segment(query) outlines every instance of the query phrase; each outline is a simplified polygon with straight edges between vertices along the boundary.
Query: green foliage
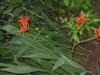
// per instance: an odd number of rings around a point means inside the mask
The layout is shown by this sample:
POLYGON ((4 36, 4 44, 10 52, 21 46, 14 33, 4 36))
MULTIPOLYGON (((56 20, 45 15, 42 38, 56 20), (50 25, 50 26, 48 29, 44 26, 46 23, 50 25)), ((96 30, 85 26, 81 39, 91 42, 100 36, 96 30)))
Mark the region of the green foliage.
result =
MULTIPOLYGON (((15 69, 13 66, 6 68, 2 68, 1 70, 10 72, 15 73, 25 73, 41 71, 45 73, 45 72, 49 74, 55 75, 58 74, 58 75, 63 74, 65 75, 67 72, 71 74, 76 74, 84 71, 86 70, 81 67, 78 67, 78 65, 66 57, 64 56, 69 56, 68 53, 70 53, 66 46, 66 44, 64 44, 65 39, 64 39, 61 38, 65 38, 64 37, 62 33, 59 29, 60 28, 57 28, 55 23, 53 23, 47 16, 47 19, 45 19, 43 18, 45 25, 49 25, 48 26, 44 26, 43 29, 42 29, 38 31, 34 29, 36 28, 31 28, 29 32, 23 33, 18 33, 17 26, 7 25, 2 28, 11 34, 16 35, 16 38, 13 38, 13 40, 9 42, 9 43, 11 47, 8 46, 8 50, 10 51, 10 55, 9 52, 5 54, 1 54, 3 55, 5 59, 14 59, 10 62, 18 64, 17 65, 15 69), (60 60, 60 56, 61 58, 63 54, 64 59, 63 59, 65 62, 66 66, 62 66, 61 65, 55 63, 60 63, 61 62, 57 62, 55 61, 60 60), (44 36, 43 33, 47 27, 50 28, 51 26, 51 29, 53 25, 53 31, 51 31, 47 29, 47 30, 48 33, 47 32, 44 36), (52 36, 53 35, 55 34, 55 37, 56 39, 58 38, 63 40, 59 41, 58 39, 57 41, 53 39, 52 39, 54 36, 50 38, 50 34, 49 34, 50 32, 52 36), (32 65, 33 68, 29 67, 29 70, 25 69, 24 66, 28 67, 26 66, 28 65, 32 65), (56 36, 56 35, 60 34, 58 35, 61 36, 63 37, 60 37, 56 36), (6 57, 9 53, 9 57, 6 58, 6 57), (58 67, 56 67, 55 69, 55 66, 60 66, 58 67), (62 69, 58 68, 61 66, 61 68, 62 69), (54 66, 54 63, 56 65, 54 66), (38 67, 39 69, 39 70, 37 69, 38 67), (54 67, 54 70, 53 67, 53 65, 54 67), (56 34, 55 33, 56 30, 56 34), (13 49, 13 53, 12 51, 13 49), (24 67, 24 71, 23 69, 24 67), (48 38, 47 36, 48 35, 48 38), (67 53, 64 53, 65 52, 67 53), (21 69, 18 69, 19 68, 21 69), (33 69, 34 68, 36 69, 33 69), (25 71, 26 70, 28 71, 25 71)), ((46 17, 45 13, 43 16, 40 17, 46 17)))
MULTIPOLYGON (((0 28, 0 59, 0 75, 21 75, 19 74, 26 75, 67 75, 71 74, 72 75, 76 75, 80 74, 81 75, 85 75, 88 71, 80 65, 71 59, 72 50, 71 43, 74 43, 69 40, 69 37, 67 33, 62 30, 64 30, 62 24, 60 20, 59 22, 59 16, 62 17, 66 17, 59 14, 62 9, 64 9, 64 10, 63 14, 66 15, 70 16, 70 13, 72 15, 70 10, 74 10, 73 9, 77 10, 81 11, 83 9, 84 11, 90 9, 91 7, 91 5, 90 0, 61 0, 63 1, 55 0, 6 0, 1 3, 0 6, 0 28), (20 25, 18 21, 20 17, 26 16, 26 15, 30 17, 30 22, 29 20, 30 27, 29 31, 22 33, 19 32, 20 25)), ((78 40, 80 39, 77 34, 77 30, 75 33, 75 30, 72 25, 72 27, 70 27, 73 31, 73 36, 74 40, 78 40)), ((69 22, 73 22, 73 26, 75 23, 72 17, 69 22)), ((90 27, 88 24, 87 27, 86 28, 90 27)), ((91 23, 93 22, 89 23, 89 24, 93 24, 91 23)), ((89 13, 88 16, 86 17, 89 17, 89 13)), ((98 19, 94 20, 97 21, 97 20, 98 19)), ((78 11, 76 12, 79 13, 78 11)), ((90 18, 89 21, 91 20, 90 18)))
POLYGON ((66 7, 68 7, 76 9, 86 10, 90 10, 92 7, 91 0, 63 0, 66 7))
POLYGON ((64 19, 65 20, 62 19, 64 23, 64 27, 68 30, 70 31, 67 33, 70 33, 69 37, 70 35, 70 38, 69 38, 71 41, 80 42, 80 40, 84 39, 84 36, 86 36, 86 38, 94 37, 94 28, 98 26, 96 25, 100 20, 100 19, 96 19, 98 20, 94 19, 97 17, 95 16, 93 17, 89 14, 91 14, 91 11, 89 11, 86 13, 81 12, 80 15, 81 16, 85 16, 87 21, 85 24, 81 24, 77 23, 76 18, 78 16, 72 16, 70 19, 69 17, 64 19), (78 28, 79 26, 79 30, 78 28))

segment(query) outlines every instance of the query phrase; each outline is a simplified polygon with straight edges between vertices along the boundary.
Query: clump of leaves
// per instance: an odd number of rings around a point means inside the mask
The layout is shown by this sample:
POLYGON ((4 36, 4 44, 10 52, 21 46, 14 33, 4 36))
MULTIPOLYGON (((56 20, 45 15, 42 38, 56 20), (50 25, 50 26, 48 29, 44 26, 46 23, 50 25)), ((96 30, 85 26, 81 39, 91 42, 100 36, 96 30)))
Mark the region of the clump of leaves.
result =
POLYGON ((7 25, 2 28, 11 34, 15 35, 17 37, 15 37, 10 41, 8 43, 8 48, 6 52, 2 53, 2 55, 3 59, 10 60, 11 63, 10 64, 6 64, 10 62, 9 61, 5 63, 0 63, 0 67, 1 66, 0 70, 3 71, 9 72, 17 74, 24 74, 29 73, 27 74, 38 73, 36 72, 40 73, 37 75, 45 74, 58 75, 62 75, 70 74, 75 75, 80 74, 86 71, 85 68, 84 68, 75 62, 69 59, 69 55, 68 55, 70 52, 69 48, 66 47, 66 43, 63 42, 66 40, 63 35, 60 29, 58 28, 56 23, 52 21, 43 13, 42 12, 41 16, 44 21, 44 22, 46 26, 43 27, 42 30, 38 30, 38 32, 36 28, 31 27, 29 31, 24 33, 17 33, 19 30, 18 26, 14 25, 7 25), (48 28, 53 28, 53 31, 48 30, 48 28), (50 38, 55 36, 56 39, 59 39, 57 40, 53 39, 55 38, 50 38), (43 34, 44 32, 48 32, 47 33, 43 34), (4 68, 1 67, 6 67, 4 68), (53 34, 54 36, 52 36, 53 34), (60 36, 57 36, 58 35, 60 36))
POLYGON ((81 13, 80 15, 75 17, 76 16, 69 17, 71 18, 66 18, 62 21, 64 21, 64 27, 68 29, 66 30, 70 31, 68 32, 70 35, 69 34, 70 38, 69 39, 76 42, 80 42, 80 41, 85 39, 88 38, 94 37, 94 28, 98 26, 96 25, 100 20, 100 19, 95 19, 95 16, 93 17, 90 16, 89 13, 86 13, 86 14, 82 12, 81 13))
MULTIPOLYGON (((5 2, 1 4, 0 10, 0 14, 2 14, 3 15, 2 20, 0 20, 0 22, 2 21, 3 22, 2 27, 2 29, 6 31, 8 34, 12 35, 12 38, 4 44, 6 46, 6 50, 4 49, 0 54, 1 59, 0 68, 0 74, 17 75, 17 74, 30 75, 36 74, 39 75, 64 75, 68 74, 75 75, 79 75, 77 74, 83 75, 87 72, 86 69, 72 60, 70 58, 71 50, 70 43, 69 39, 65 37, 59 26, 61 26, 55 22, 50 20, 47 15, 45 15, 48 14, 50 18, 51 17, 51 13, 55 13, 53 15, 57 14, 58 11, 60 7, 59 5, 60 1, 56 0, 54 1, 48 0, 12 0, 5 0, 5 2), (30 22, 30 29, 26 32, 22 33, 18 33, 19 29, 19 24, 17 20, 16 21, 16 17, 17 19, 28 14, 31 19, 29 22, 30 22), (59 3, 55 3, 59 6, 58 10, 54 2, 58 2, 59 3), (1 71, 8 72, 10 73, 4 73, 1 71), (43 12, 47 13, 45 14, 43 12)), ((70 4, 68 2, 68 6, 66 5, 66 1, 64 1, 64 2, 67 8, 70 4)), ((70 1, 71 3, 72 8, 75 6, 72 6, 73 2, 75 1, 70 1)), ((62 4, 61 9, 63 6, 62 4)), ((77 8, 77 7, 78 6, 74 7, 77 8)), ((81 8, 80 6, 79 8, 81 8)), ((71 21, 72 23, 72 20, 71 21)))

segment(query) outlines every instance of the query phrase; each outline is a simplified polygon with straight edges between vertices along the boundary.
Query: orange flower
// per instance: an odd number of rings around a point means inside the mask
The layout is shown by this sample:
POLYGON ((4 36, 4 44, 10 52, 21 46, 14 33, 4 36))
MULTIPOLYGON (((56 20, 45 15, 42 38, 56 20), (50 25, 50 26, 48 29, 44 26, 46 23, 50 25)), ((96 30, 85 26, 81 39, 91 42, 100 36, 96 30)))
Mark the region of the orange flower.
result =
POLYGON ((97 30, 95 27, 94 31, 96 36, 100 36, 100 25, 97 30))
POLYGON ((29 28, 25 27, 20 27, 20 32, 24 32, 28 31, 29 28))
POLYGON ((23 24, 27 25, 29 20, 29 17, 27 16, 23 17, 18 21, 23 25, 25 25, 23 24))
MULTIPOLYGON (((94 28, 95 37, 96 36, 100 36, 100 25, 97 30, 97 28, 94 28)), ((100 38, 95 39, 98 41, 100 41, 100 38)))
POLYGON ((76 17, 76 19, 75 19, 77 23, 82 24, 88 23, 87 22, 87 20, 85 16, 78 16, 80 17, 76 17))
POLYGON ((29 25, 28 20, 29 22, 29 18, 30 17, 27 16, 23 17, 19 20, 20 24, 20 32, 25 32, 29 30, 29 25))

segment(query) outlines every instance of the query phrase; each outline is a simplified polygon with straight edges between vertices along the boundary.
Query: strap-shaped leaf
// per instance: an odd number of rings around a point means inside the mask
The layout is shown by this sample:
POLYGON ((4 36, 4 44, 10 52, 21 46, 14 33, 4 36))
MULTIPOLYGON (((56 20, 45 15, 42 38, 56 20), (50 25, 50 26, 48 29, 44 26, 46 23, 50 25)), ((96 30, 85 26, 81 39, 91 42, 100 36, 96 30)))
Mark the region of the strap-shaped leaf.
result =
POLYGON ((38 58, 51 59, 57 59, 57 58, 51 55, 43 53, 35 53, 33 54, 29 54, 23 55, 20 57, 27 58, 38 58))
POLYGON ((27 73, 35 72, 40 71, 44 71, 44 70, 36 68, 34 68, 30 66, 22 65, 24 66, 19 65, 17 66, 13 66, 6 68, 4 68, 0 69, 0 70, 8 72, 20 74, 27 73))
POLYGON ((66 71, 69 66, 68 72, 69 71, 73 69, 73 73, 75 71, 76 73, 77 69, 79 71, 80 70, 81 71, 85 71, 85 69, 81 66, 75 62, 71 60, 63 55, 62 56, 62 57, 58 59, 53 68, 53 71, 62 66, 63 65, 65 65, 66 70, 65 68, 66 71), (66 67, 67 67, 67 68, 66 69, 66 67))
POLYGON ((64 58, 65 62, 65 64, 68 64, 76 68, 85 69, 83 67, 74 61, 64 56, 61 56, 64 58))
POLYGON ((3 29, 12 34, 16 34, 19 30, 16 26, 11 25, 7 25, 3 27, 3 29))
POLYGON ((58 59, 53 68, 53 71, 57 69, 59 67, 65 64, 64 61, 65 61, 62 57, 58 59))

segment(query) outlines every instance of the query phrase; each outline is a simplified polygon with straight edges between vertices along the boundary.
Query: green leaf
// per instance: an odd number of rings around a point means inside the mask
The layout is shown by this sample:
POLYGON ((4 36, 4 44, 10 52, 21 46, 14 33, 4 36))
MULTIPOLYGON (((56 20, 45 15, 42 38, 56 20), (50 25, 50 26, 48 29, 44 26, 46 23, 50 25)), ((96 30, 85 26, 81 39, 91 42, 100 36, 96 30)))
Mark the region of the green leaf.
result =
POLYGON ((3 63, 0 63, 0 67, 10 67, 15 65, 3 63))
POLYGON ((49 29, 51 28, 55 30, 59 31, 59 28, 57 26, 58 24, 57 23, 50 20, 46 14, 42 12, 41 15, 43 16, 43 20, 44 20, 49 29))
POLYGON ((74 41, 79 42, 79 38, 77 34, 78 33, 73 33, 72 38, 74 41))
POLYGON ((12 34, 16 34, 19 30, 16 26, 11 25, 7 25, 3 27, 3 29, 12 34))
POLYGON ((57 58, 51 55, 43 53, 36 53, 32 54, 27 54, 20 57, 29 58, 38 58, 51 59, 57 59, 57 58))
POLYGON ((52 71, 53 71, 59 67, 65 64, 64 61, 65 61, 62 57, 58 59, 54 66, 52 71))
POLYGON ((6 68, 4 68, 0 69, 0 70, 8 72, 20 74, 27 73, 35 72, 40 71, 45 71, 37 68, 34 68, 30 66, 22 65, 24 66, 18 65, 20 66, 13 66, 6 68))
POLYGON ((64 3, 67 7, 69 4, 69 0, 64 0, 64 3))
POLYGON ((63 55, 62 56, 59 60, 58 58, 58 60, 55 64, 53 68, 53 71, 60 67, 64 65, 67 65, 64 67, 68 67, 68 69, 65 69, 68 71, 73 70, 73 72, 80 71, 78 70, 83 71, 85 70, 82 66, 71 60, 63 55))
POLYGON ((85 69, 83 67, 74 61, 68 58, 63 55, 62 57, 65 59, 65 63, 74 67, 75 68, 85 69))
POLYGON ((0 71, 0 75, 17 75, 15 74, 6 72, 0 71))

